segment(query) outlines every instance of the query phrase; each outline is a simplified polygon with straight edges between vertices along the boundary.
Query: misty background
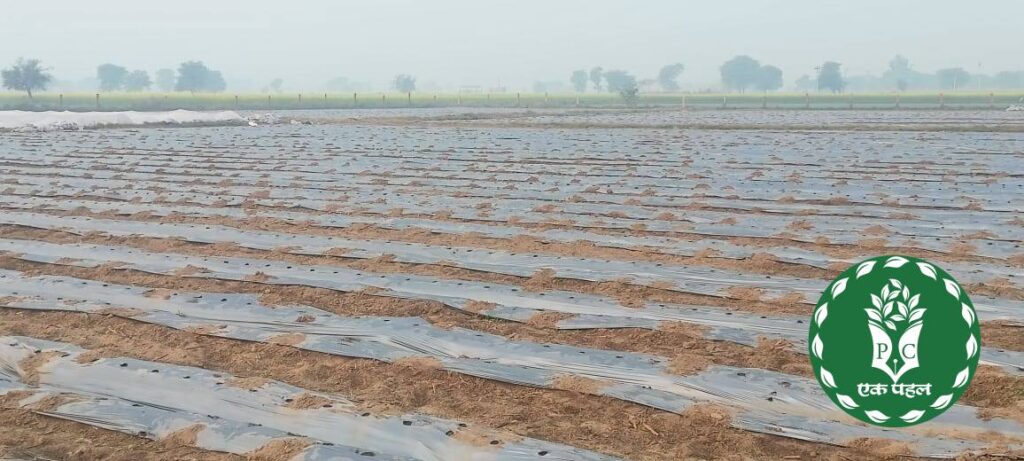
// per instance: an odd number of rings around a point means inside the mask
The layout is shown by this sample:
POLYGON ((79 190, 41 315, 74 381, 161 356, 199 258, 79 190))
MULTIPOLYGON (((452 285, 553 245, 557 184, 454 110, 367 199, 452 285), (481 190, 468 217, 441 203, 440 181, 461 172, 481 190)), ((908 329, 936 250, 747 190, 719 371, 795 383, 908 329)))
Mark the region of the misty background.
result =
MULTIPOLYGON (((736 55, 747 55, 782 70, 783 90, 811 89, 818 69, 826 61, 838 62, 848 90, 895 90, 891 82, 876 82, 889 68, 894 55, 905 56, 912 71, 932 75, 938 70, 959 67, 972 75, 1024 71, 1024 2, 1013 0, 983 0, 971 3, 940 0, 862 1, 797 0, 770 2, 754 0, 685 1, 466 1, 359 0, 337 1, 214 1, 180 0, 169 2, 108 1, 86 2, 58 1, 6 4, 0 19, 0 67, 22 57, 39 59, 54 77, 49 90, 86 91, 98 89, 97 67, 110 62, 131 71, 142 70, 155 80, 159 69, 177 70, 182 62, 199 61, 221 73, 229 91, 365 91, 395 88, 397 75, 413 76, 417 91, 439 91, 477 88, 514 91, 574 91, 569 77, 575 70, 622 69, 647 84, 656 80, 663 67, 677 63, 684 65, 676 80, 684 92, 722 89, 721 65, 736 55)), ((973 77, 966 88, 994 86, 991 81, 973 77)), ((938 84, 934 79, 914 86, 938 84)))

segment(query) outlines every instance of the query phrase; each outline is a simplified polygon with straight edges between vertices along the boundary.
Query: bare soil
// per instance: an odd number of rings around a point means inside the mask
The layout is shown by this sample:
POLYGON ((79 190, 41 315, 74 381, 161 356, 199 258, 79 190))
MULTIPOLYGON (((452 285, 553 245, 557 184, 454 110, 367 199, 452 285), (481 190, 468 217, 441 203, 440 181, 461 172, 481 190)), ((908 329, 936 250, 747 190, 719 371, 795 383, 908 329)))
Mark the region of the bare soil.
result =
POLYGON ((153 440, 41 415, 24 410, 0 408, 0 457, 22 458, 28 459, 136 461, 162 461, 170 459, 205 461, 242 461, 245 457, 199 449, 192 446, 153 440))
POLYGON ((777 459, 787 456, 833 460, 875 458, 880 454, 867 449, 845 449, 732 429, 720 411, 673 414, 601 396, 578 397, 579 392, 523 387, 421 367, 412 367, 326 355, 278 345, 249 343, 193 334, 111 316, 68 313, 0 310, 0 333, 25 335, 76 344, 112 356, 122 356, 218 370, 228 373, 278 380, 315 391, 345 394, 367 411, 388 414, 420 412, 503 430, 526 437, 535 437, 638 460, 744 457, 754 459, 777 459))

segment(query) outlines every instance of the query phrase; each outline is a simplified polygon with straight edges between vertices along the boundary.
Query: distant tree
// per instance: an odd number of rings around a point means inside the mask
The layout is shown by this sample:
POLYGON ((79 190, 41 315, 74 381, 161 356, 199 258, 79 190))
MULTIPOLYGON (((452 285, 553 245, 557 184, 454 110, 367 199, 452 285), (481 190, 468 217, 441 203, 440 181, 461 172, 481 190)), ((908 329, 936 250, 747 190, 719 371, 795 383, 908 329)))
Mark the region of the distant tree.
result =
POLYGON ((819 90, 828 90, 834 93, 839 93, 843 91, 846 85, 841 72, 841 64, 833 61, 827 61, 818 68, 818 73, 817 84, 819 90))
POLYGON ((108 63, 97 66, 96 74, 99 84, 100 91, 116 91, 124 88, 125 79, 130 72, 124 67, 108 63))
POLYGON ((581 93, 585 92, 589 78, 586 70, 575 70, 571 75, 570 80, 574 88, 577 93, 581 93))
POLYGON ((883 75, 883 79, 895 84, 897 91, 904 92, 909 88, 911 79, 915 78, 910 68, 910 64, 909 59, 901 55, 897 55, 890 60, 888 64, 888 69, 883 75))
POLYGON ((938 80, 940 88, 954 90, 965 87, 970 78, 970 74, 962 68, 956 67, 958 68, 947 68, 936 71, 936 76, 938 80))
POLYGON ((740 55, 724 63, 720 68, 722 82, 725 87, 742 93, 757 82, 758 72, 761 66, 758 61, 748 56, 740 55))
POLYGON ((803 75, 795 81, 795 85, 798 90, 808 91, 816 88, 816 82, 808 75, 803 75))
POLYGON ((604 78, 607 84, 607 88, 609 92, 618 92, 622 90, 637 86, 636 78, 624 70, 610 70, 604 73, 604 78))
POLYGON ((1019 89, 1024 88, 1024 71, 1004 71, 996 74, 993 79, 994 85, 1001 89, 1019 89))
POLYGON ((143 91, 149 89, 152 84, 152 82, 147 72, 143 70, 135 70, 125 77, 123 86, 126 91, 133 92, 143 91))
POLYGON ((889 70, 895 73, 904 73, 910 70, 910 66, 909 59, 901 55, 897 55, 889 61, 889 70))
POLYGON ((175 73, 172 69, 168 69, 159 69, 155 75, 155 83, 158 89, 162 92, 169 92, 174 90, 176 79, 175 73))
POLYGON ((603 77, 603 69, 599 66, 592 68, 589 72, 590 81, 593 83, 595 91, 601 91, 602 85, 601 85, 603 77))
POLYGON ((627 104, 634 105, 637 99, 639 90, 636 78, 627 72, 622 70, 610 70, 604 73, 604 78, 607 83, 607 87, 608 91, 618 93, 624 99, 627 104))
POLYGON ((684 65, 680 63, 677 63, 664 66, 660 69, 657 79, 660 86, 666 91, 675 91, 679 90, 680 86, 677 81, 678 78, 682 73, 684 69, 684 65))
POLYGON ((18 58, 12 67, 0 71, 0 78, 2 78, 3 86, 8 89, 18 91, 25 91, 30 99, 32 98, 32 90, 44 90, 52 79, 52 75, 46 72, 47 69, 42 68, 38 59, 30 59, 18 58))
POLYGON ((283 79, 280 78, 276 78, 270 82, 269 87, 270 90, 276 93, 281 93, 283 85, 283 79))
POLYGON ((222 75, 219 71, 213 71, 200 61, 187 61, 180 65, 178 71, 178 78, 175 85, 175 91, 204 92, 220 92, 226 90, 226 83, 222 75))
POLYGON ((198 91, 204 91, 208 85, 210 70, 206 65, 199 61, 188 61, 180 64, 178 71, 178 77, 175 87, 175 91, 188 91, 194 93, 198 91))
POLYGON ((400 74, 396 75, 393 81, 393 87, 399 91, 404 93, 414 91, 416 87, 416 79, 412 75, 406 74, 400 74))
POLYGON ((220 71, 210 71, 207 76, 206 87, 206 91, 211 92, 221 92, 225 91, 227 86, 222 74, 220 71))
POLYGON ((758 68, 757 76, 754 87, 762 91, 775 91, 783 86, 783 71, 777 67, 769 65, 765 65, 758 68))

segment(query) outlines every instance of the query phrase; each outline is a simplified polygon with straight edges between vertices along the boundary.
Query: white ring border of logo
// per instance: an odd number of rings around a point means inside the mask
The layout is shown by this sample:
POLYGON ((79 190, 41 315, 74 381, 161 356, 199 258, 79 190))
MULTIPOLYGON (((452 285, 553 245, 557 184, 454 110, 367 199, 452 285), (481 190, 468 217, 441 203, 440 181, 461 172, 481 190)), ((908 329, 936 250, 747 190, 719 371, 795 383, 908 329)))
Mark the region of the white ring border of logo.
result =
MULTIPOLYGON (((956 282, 945 278, 941 278, 945 291, 961 304, 961 315, 971 333, 966 343, 966 360, 971 360, 979 351, 979 341, 973 331, 974 324, 977 320, 973 308, 961 300, 963 292, 956 282)), ((829 297, 834 300, 845 291, 849 276, 834 281, 828 291, 829 297)), ((819 329, 828 317, 828 299, 814 310, 813 320, 819 329)), ((932 409, 940 411, 950 406, 953 400, 953 393, 941 395, 929 405, 932 409)), ((857 410, 862 406, 853 398, 847 395, 836 393, 836 397, 842 407, 848 410, 857 410)), ((933 265, 923 261, 915 263, 922 274, 938 282, 940 279, 933 265)), ((823 384, 835 390, 838 386, 833 375, 825 367, 819 366, 819 375, 823 384)), ((967 385, 970 375, 970 364, 956 375, 952 388, 957 389, 967 385)), ((924 416, 928 408, 911 410, 898 418, 908 423, 914 423, 924 416)), ((870 273, 876 266, 877 260, 870 260, 862 263, 857 267, 855 277, 858 279, 870 273)), ((884 423, 892 417, 879 410, 862 410, 869 419, 877 423, 884 423)), ((822 356, 825 344, 816 332, 811 345, 811 352, 820 360, 824 360, 822 356)), ((882 266, 886 268, 899 268, 911 262, 905 258, 893 255, 882 266)))

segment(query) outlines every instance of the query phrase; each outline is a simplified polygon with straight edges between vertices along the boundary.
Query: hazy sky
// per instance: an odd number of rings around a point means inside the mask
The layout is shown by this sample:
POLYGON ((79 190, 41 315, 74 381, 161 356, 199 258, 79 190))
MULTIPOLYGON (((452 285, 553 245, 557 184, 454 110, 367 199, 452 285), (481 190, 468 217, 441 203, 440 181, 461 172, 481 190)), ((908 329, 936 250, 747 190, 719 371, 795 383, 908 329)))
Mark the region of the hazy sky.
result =
POLYGON ((717 84, 719 64, 736 54, 746 54, 783 69, 787 85, 825 60, 841 61, 848 74, 880 73, 894 54, 907 55, 913 67, 924 72, 954 65, 981 72, 1024 69, 1024 0, 980 0, 972 2, 939 0, 703 0, 697 1, 509 0, 399 0, 273 1, 255 0, 89 1, 6 2, 0 15, 0 65, 21 56, 41 58, 57 78, 75 80, 95 75, 95 67, 105 61, 152 72, 194 58, 222 71, 230 84, 248 80, 256 88, 279 76, 288 90, 314 87, 340 75, 384 87, 396 73, 412 73, 422 85, 431 82, 448 87, 472 85, 527 88, 536 80, 566 80, 572 69, 596 66, 626 69, 641 78, 653 77, 662 65, 680 61, 687 66, 681 80, 688 89, 717 84))

